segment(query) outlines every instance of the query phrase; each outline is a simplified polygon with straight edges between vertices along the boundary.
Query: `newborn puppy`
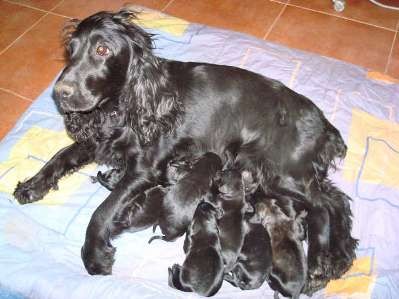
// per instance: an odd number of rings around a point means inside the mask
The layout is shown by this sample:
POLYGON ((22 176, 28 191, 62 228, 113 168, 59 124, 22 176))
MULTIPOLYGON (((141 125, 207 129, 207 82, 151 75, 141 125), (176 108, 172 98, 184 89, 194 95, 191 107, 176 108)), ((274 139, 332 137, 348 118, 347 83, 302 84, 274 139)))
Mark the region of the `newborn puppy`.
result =
POLYGON ((218 186, 218 193, 215 199, 215 204, 223 210, 223 217, 218 222, 220 240, 222 248, 222 253, 225 265, 225 271, 227 272, 231 271, 237 260, 244 242, 246 231, 244 223, 244 215, 247 210, 249 210, 249 206, 246 202, 243 181, 241 171, 231 168, 220 172, 216 181, 216 185, 218 186))
POLYGON ((224 279, 233 285, 243 290, 246 290, 259 288, 268 277, 270 273, 272 265, 272 251, 270 237, 262 224, 254 224, 246 222, 247 227, 247 232, 244 239, 244 243, 237 261, 230 273, 224 274, 224 279))
MULTIPOLYGON (((118 212, 113 219, 114 231, 117 235, 124 230, 127 229, 134 232, 135 231, 143 230, 149 227, 157 225, 161 216, 161 212, 163 208, 163 202, 166 195, 170 188, 159 185, 145 191, 144 193, 138 195, 134 198, 122 203, 118 212)), ((190 158, 186 157, 180 157, 180 158, 170 161, 167 166, 167 177, 169 185, 173 185, 191 170, 190 158)), ((117 170, 115 169, 111 169, 106 174, 117 170)))
POLYGON ((217 219, 221 217, 222 211, 208 202, 201 202, 196 209, 190 226, 187 233, 187 254, 183 265, 174 264, 173 267, 168 269, 169 275, 168 282, 170 286, 179 290, 189 292, 194 292, 203 296, 212 296, 219 290, 223 282, 224 266, 223 259, 221 253, 221 246, 218 234, 217 219))
POLYGON ((178 180, 170 188, 164 199, 158 224, 162 232, 163 236, 155 236, 151 238, 149 242, 155 239, 162 239, 166 241, 173 241, 177 238, 185 233, 193 217, 195 211, 201 199, 209 192, 212 181, 217 172, 222 168, 222 162, 219 156, 214 153, 208 152, 197 159, 193 161, 189 171, 178 180))
POLYGON ((132 232, 140 231, 150 227, 156 224, 160 217, 162 205, 164 197, 168 190, 160 185, 155 187, 151 188, 140 194, 133 199, 123 203, 125 205, 120 208, 120 212, 116 214, 113 220, 114 229, 113 230, 114 234, 118 234, 124 230, 128 230, 132 232))
POLYGON ((265 198, 255 205, 255 215, 249 220, 253 223, 261 223, 267 230, 271 239, 272 255, 272 270, 270 276, 270 280, 269 284, 271 288, 287 297, 298 298, 306 282, 307 274, 307 263, 301 240, 305 237, 302 225, 302 222, 307 213, 303 211, 294 218, 287 216, 278 205, 278 199, 271 199, 265 198))

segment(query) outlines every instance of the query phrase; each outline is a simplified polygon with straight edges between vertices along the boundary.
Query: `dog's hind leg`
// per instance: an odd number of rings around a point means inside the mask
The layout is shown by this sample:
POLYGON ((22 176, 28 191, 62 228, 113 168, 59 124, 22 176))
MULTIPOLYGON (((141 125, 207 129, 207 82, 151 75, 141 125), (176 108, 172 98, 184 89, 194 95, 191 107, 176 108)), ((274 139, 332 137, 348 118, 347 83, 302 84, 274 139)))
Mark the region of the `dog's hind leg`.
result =
POLYGON ((351 234, 352 226, 352 213, 350 207, 351 198, 337 188, 329 181, 325 181, 322 186, 322 190, 321 191, 329 202, 330 224, 331 228, 330 241, 330 246, 331 258, 334 262, 331 266, 332 278, 336 279, 341 277, 352 265, 353 261, 356 257, 356 253, 355 251, 358 245, 358 240, 354 239, 351 234))
POLYGON ((330 255, 330 231, 331 227, 329 214, 326 208, 322 207, 314 207, 308 210, 308 215, 306 219, 308 228, 308 252, 307 256, 308 270, 308 280, 305 293, 310 294, 319 289, 325 286, 331 277, 331 271, 332 263, 330 255))

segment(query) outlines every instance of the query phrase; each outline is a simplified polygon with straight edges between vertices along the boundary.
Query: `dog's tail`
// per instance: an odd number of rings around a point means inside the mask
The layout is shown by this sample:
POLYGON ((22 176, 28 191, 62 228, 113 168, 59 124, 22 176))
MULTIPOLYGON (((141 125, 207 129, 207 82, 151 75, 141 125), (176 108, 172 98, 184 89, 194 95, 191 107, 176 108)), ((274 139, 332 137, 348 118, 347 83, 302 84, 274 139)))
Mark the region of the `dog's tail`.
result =
POLYGON ((320 147, 319 152, 316 158, 313 162, 313 167, 316 173, 316 177, 318 181, 322 181, 327 175, 329 169, 336 169, 336 166, 335 162, 337 158, 341 160, 345 158, 347 150, 347 147, 341 135, 337 129, 331 124, 326 120, 326 126, 325 133, 318 141, 320 147))

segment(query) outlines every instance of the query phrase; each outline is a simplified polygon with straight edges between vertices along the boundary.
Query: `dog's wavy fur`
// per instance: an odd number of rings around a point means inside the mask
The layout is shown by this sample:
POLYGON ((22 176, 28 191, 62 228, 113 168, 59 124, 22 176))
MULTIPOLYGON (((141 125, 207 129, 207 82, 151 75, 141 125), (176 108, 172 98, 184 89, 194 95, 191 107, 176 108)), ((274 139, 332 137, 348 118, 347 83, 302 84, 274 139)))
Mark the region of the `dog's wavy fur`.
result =
POLYGON ((211 151, 221 155, 228 147, 235 146, 243 169, 252 169, 265 190, 273 188, 290 192, 311 203, 330 206, 332 243, 338 243, 334 250, 334 277, 339 276, 351 265, 354 255, 355 242, 350 233, 352 221, 347 196, 331 187, 324 188, 328 170, 334 166, 334 159, 345 157, 346 147, 337 129, 330 124, 319 109, 307 98, 291 90, 279 82, 239 68, 202 63, 182 62, 163 59, 153 55, 152 36, 133 23, 135 13, 125 10, 116 13, 100 12, 81 21, 72 21, 65 37, 68 60, 67 65, 55 84, 54 98, 64 118, 67 131, 75 143, 59 151, 34 177, 18 184, 14 194, 18 201, 23 204, 41 199, 51 188, 56 188, 59 178, 93 161, 119 169, 124 173, 109 195, 94 213, 88 227, 82 256, 85 266, 90 265, 91 273, 100 274, 111 274, 114 249, 110 242, 118 230, 112 220, 126 201, 131 200, 147 189, 162 183, 163 169, 183 140, 191 140, 202 152, 211 151))

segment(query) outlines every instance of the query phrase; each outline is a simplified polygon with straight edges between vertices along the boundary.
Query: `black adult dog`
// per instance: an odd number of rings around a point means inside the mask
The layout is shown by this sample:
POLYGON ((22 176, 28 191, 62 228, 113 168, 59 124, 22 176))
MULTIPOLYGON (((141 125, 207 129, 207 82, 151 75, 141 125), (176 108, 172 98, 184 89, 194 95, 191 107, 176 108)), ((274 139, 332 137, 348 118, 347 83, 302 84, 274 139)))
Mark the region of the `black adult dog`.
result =
MULTIPOLYGON (((339 133, 309 99, 291 90, 279 82, 239 68, 212 64, 172 61, 153 56, 151 36, 132 22, 135 16, 133 12, 123 10, 117 13, 101 12, 80 21, 72 21, 66 32, 66 45, 69 61, 55 85, 54 98, 64 118, 67 131, 75 143, 61 150, 33 177, 17 185, 14 195, 21 204, 31 203, 42 198, 51 188, 55 188, 60 178, 93 161, 121 170, 124 174, 109 195, 94 213, 87 229, 84 247, 85 264, 95 265, 95 274, 111 274, 111 264, 103 260, 112 261, 113 248, 110 241, 115 235, 112 220, 126 201, 162 182, 163 169, 183 140, 191 139, 197 147, 221 155, 232 143, 237 147, 239 158, 247 169, 253 169, 264 188, 284 189, 305 200, 323 205, 321 198, 329 198, 329 183, 326 178, 335 158, 343 158, 346 153, 346 147, 339 133)), ((348 197, 335 192, 331 224, 331 244, 337 243, 334 254, 334 273, 340 275, 348 269, 354 259, 356 242, 351 236, 352 223, 348 197)))

